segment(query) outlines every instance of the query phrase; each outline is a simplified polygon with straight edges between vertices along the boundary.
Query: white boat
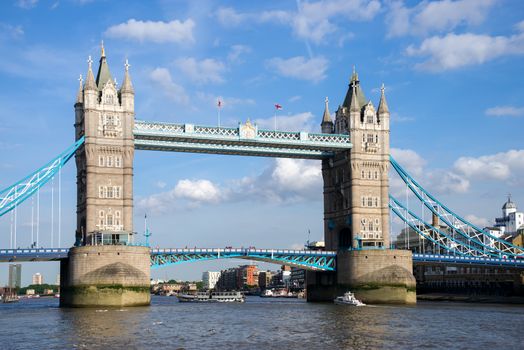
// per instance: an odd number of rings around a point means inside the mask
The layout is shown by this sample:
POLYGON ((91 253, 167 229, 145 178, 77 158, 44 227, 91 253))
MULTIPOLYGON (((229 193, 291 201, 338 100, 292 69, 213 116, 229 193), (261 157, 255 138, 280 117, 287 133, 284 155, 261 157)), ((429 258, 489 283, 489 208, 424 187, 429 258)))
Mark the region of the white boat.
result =
POLYGON ((246 297, 240 292, 210 292, 212 293, 204 292, 198 292, 195 294, 183 294, 181 293, 177 295, 179 302, 244 302, 246 297))
POLYGON ((363 306, 367 305, 355 298, 354 294, 351 292, 347 292, 342 296, 340 296, 335 299, 334 298, 334 303, 337 304, 344 305, 359 306, 363 306))

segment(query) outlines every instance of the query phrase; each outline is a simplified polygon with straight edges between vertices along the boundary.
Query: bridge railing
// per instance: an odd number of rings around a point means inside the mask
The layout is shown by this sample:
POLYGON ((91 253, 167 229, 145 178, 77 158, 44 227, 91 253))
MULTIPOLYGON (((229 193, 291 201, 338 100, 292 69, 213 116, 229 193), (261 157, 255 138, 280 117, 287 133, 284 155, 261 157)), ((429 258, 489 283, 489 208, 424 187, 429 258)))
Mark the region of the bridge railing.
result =
POLYGON ((336 256, 336 252, 332 251, 296 250, 288 249, 265 249, 243 248, 154 248, 151 250, 153 254, 186 253, 237 253, 241 254, 248 253, 246 254, 253 253, 278 254, 304 255, 321 256, 336 256))
POLYGON ((327 144, 335 144, 351 146, 349 135, 341 134, 332 134, 312 133, 301 131, 297 132, 270 130, 259 130, 255 125, 253 134, 243 134, 242 129, 246 124, 239 124, 238 128, 211 126, 202 126, 190 124, 180 124, 161 122, 152 122, 137 120, 135 122, 134 134, 138 136, 162 136, 166 137, 173 136, 179 136, 201 138, 206 139, 243 140, 252 139, 262 141, 268 141, 289 142, 293 144, 299 142, 306 142, 320 145, 327 144))

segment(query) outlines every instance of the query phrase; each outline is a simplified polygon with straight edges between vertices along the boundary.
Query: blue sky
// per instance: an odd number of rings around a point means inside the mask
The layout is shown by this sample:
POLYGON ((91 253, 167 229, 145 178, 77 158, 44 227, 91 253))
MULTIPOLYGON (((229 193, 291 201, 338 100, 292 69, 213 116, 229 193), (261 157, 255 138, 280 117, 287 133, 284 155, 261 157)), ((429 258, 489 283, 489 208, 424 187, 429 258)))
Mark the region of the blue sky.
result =
MULTIPOLYGON (((395 157, 429 189, 459 213, 482 225, 492 222, 509 192, 520 207, 524 206, 524 148, 522 137, 524 122, 524 5, 521 1, 499 0, 388 1, 364 0, 243 2, 239 1, 152 1, 12 0, 0 4, 0 189, 8 186, 51 159, 73 142, 74 101, 78 85, 78 74, 86 74, 88 54, 98 61, 100 40, 104 41, 111 73, 121 83, 127 57, 136 94, 136 119, 216 125, 216 98, 223 99, 222 124, 233 126, 239 121, 254 120, 262 127, 271 126, 275 102, 284 106, 278 117, 279 128, 291 130, 318 130, 326 95, 330 100, 331 114, 344 99, 353 64, 357 68, 366 96, 377 105, 380 84, 384 83, 392 116, 391 143, 395 157)), ((311 229, 311 239, 322 238, 321 178, 318 162, 139 151, 135 159, 135 228, 141 231, 144 212, 150 217, 153 244, 164 247, 205 246, 300 247, 311 229)), ((72 245, 75 225, 75 168, 73 162, 62 172, 62 246, 72 245)), ((152 274, 157 277, 197 278, 204 269, 217 269, 239 263, 225 261, 164 269, 152 274)), ((18 246, 27 246, 31 240, 31 201, 20 208, 17 218, 18 246)), ((50 245, 50 186, 42 192, 40 229, 43 245, 50 245)), ((58 266, 51 264, 24 264, 24 284, 38 271, 54 281, 58 266)), ((0 218, 1 246, 9 246, 10 216, 0 218)), ((7 264, 0 269, 0 283, 7 281, 7 264)), ((392 180, 392 193, 403 190, 392 180)), ((55 245, 58 228, 55 223, 55 245)))

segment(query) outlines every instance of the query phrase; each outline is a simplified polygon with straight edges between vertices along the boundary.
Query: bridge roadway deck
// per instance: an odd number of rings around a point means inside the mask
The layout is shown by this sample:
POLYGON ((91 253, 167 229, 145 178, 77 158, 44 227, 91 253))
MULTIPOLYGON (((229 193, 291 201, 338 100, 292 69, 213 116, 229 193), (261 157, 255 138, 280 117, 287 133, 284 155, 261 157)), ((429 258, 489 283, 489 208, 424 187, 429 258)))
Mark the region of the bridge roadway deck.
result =
MULTIPOLYGON (((271 262, 273 263, 293 265, 314 270, 336 270, 336 251, 323 251, 276 249, 228 248, 151 248, 151 267, 158 267, 189 262, 226 258, 239 258, 271 262)), ((457 265, 488 266, 495 266, 519 268, 524 268, 524 259, 493 258, 487 257, 485 258, 430 254, 421 254, 413 253, 414 264, 434 264, 457 265)), ((58 261, 67 257, 70 248, 45 248, 31 249, 0 249, 0 262, 25 262, 58 261)))
POLYGON ((183 152, 257 156, 314 159, 322 159, 332 157, 334 152, 348 150, 352 147, 349 135, 327 134, 303 132, 291 132, 271 130, 259 130, 256 126, 249 123, 239 124, 238 128, 231 128, 211 126, 201 126, 190 124, 179 124, 159 122, 153 122, 136 120, 133 132, 135 139, 135 148, 139 150, 149 150, 183 152))

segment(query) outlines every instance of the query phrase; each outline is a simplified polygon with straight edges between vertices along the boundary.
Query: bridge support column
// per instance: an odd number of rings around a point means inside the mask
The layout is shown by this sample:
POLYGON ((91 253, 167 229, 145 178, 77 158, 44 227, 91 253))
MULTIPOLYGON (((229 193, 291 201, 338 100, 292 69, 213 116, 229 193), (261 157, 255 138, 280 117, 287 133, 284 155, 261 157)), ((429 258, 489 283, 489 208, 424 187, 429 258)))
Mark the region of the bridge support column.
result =
POLYGON ((398 250, 353 250, 349 251, 338 251, 337 256, 337 273, 310 273, 307 277, 307 295, 308 301, 330 301, 348 291, 354 292, 357 298, 366 303, 378 304, 382 303, 395 304, 416 304, 416 281, 412 272, 412 255, 410 251, 398 250))
POLYGON ((61 281, 60 306, 67 307, 87 307, 110 306, 118 307, 150 305, 150 249, 146 247, 118 246, 85 246, 71 248, 68 258, 61 263, 61 281))

